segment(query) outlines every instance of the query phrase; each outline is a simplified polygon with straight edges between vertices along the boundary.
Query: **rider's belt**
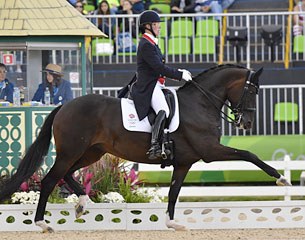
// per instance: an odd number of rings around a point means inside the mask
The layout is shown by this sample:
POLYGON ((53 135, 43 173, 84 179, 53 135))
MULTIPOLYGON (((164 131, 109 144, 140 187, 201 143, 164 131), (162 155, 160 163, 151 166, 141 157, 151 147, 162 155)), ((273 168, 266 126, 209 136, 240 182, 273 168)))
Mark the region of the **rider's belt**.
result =
POLYGON ((161 82, 162 86, 165 82, 165 77, 159 77, 158 80, 160 84, 161 82))

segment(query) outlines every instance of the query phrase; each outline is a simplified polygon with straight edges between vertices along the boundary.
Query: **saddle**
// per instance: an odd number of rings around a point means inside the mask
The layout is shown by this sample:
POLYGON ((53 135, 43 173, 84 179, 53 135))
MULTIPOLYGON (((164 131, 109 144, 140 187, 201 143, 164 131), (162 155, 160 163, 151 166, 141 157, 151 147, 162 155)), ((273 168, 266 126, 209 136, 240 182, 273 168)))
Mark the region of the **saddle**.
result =
MULTIPOLYGON (((163 137, 161 145, 162 149, 162 157, 161 168, 165 168, 163 167, 168 166, 174 165, 175 167, 174 156, 174 142, 170 135, 170 125, 176 111, 177 111, 176 106, 176 101, 175 97, 173 93, 170 89, 162 89, 163 92, 170 111, 169 117, 166 119, 163 137)), ((131 94, 130 93, 132 89, 133 81, 126 86, 122 89, 120 90, 119 95, 120 98, 126 98, 130 100, 128 101, 132 100, 131 94)), ((156 114, 152 108, 151 107, 147 116, 147 120, 151 126, 152 124, 153 126, 156 116, 156 114)), ((125 116, 123 113, 123 117, 125 116)), ((145 117, 144 122, 146 119, 145 117)))

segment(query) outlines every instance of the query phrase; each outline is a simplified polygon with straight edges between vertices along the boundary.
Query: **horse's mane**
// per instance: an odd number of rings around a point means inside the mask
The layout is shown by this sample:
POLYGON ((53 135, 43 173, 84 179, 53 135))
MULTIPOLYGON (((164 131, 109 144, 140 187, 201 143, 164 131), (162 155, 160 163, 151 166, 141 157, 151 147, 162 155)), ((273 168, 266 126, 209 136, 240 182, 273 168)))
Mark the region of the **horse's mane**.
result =
MULTIPOLYGON (((198 75, 193 78, 193 81, 198 82, 198 80, 203 78, 204 79, 208 79, 210 75, 215 73, 216 72, 220 71, 224 69, 231 68, 237 68, 248 69, 245 67, 240 65, 234 64, 220 64, 211 67, 198 74, 198 75)), ((191 82, 186 82, 184 85, 179 88, 180 89, 181 89, 191 84, 191 82)))

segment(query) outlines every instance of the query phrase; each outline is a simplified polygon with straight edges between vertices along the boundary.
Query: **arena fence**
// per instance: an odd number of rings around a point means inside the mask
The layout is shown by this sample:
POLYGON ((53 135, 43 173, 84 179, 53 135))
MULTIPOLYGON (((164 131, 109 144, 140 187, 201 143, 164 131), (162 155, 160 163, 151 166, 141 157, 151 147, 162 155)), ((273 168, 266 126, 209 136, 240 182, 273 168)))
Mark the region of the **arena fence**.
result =
MULTIPOLYGON (((305 87, 304 83, 299 85, 264 85, 260 86, 260 92, 257 98, 257 109, 256 113, 255 124, 250 131, 246 131, 237 129, 229 123, 224 120, 221 123, 222 135, 227 136, 232 136, 271 135, 285 135, 289 134, 294 135, 302 135, 304 132, 304 105, 305 87)), ((120 88, 116 87, 98 88, 94 87, 92 91, 96 94, 102 94, 110 96, 117 97, 117 93, 120 88)), ((80 96, 81 90, 73 88, 74 96, 80 96)), ((230 111, 225 108, 223 110, 230 115, 230 111)))
MULTIPOLYGON (((253 202, 212 202, 190 203, 177 203, 175 214, 175 221, 179 224, 186 226, 189 229, 214 229, 269 228, 304 228, 305 205, 305 201, 257 201, 253 202)), ((86 230, 168 230, 165 225, 165 212, 167 207, 166 203, 145 203, 131 204, 100 203, 96 204, 88 204, 87 213, 77 220, 75 218, 74 206, 71 204, 48 204, 46 219, 55 230, 86 230)), ((42 231, 33 222, 36 205, 0 205, 0 231, 42 231)))

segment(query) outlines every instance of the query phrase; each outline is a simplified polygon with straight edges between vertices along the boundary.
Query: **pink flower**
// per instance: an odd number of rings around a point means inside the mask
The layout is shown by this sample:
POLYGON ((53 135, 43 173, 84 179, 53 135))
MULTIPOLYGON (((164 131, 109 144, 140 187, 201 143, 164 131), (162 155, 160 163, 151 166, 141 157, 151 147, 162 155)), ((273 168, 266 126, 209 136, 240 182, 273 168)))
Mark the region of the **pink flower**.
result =
POLYGON ((20 189, 23 191, 28 191, 29 190, 29 186, 27 182, 23 182, 20 186, 20 189))

